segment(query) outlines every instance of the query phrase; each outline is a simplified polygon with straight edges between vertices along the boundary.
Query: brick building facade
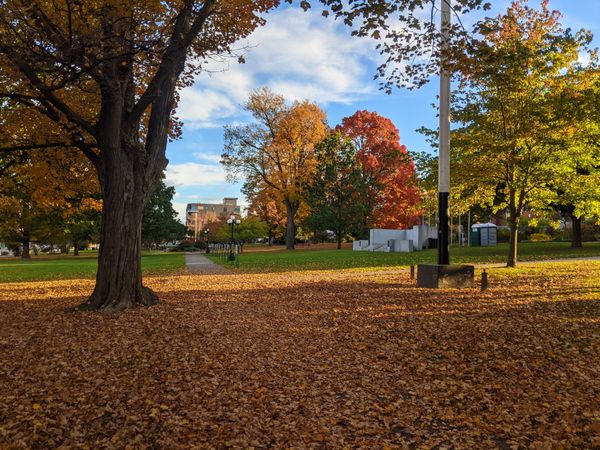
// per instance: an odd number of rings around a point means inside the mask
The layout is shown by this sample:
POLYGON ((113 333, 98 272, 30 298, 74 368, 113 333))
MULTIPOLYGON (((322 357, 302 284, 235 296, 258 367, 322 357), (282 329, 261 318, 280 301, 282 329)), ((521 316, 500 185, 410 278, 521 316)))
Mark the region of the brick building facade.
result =
POLYGON ((219 217, 232 215, 240 215, 242 209, 237 204, 237 198, 224 198, 222 204, 196 203, 187 204, 186 211, 186 226, 188 230, 188 235, 196 240, 198 240, 200 234, 205 226, 211 222, 217 221, 219 217))

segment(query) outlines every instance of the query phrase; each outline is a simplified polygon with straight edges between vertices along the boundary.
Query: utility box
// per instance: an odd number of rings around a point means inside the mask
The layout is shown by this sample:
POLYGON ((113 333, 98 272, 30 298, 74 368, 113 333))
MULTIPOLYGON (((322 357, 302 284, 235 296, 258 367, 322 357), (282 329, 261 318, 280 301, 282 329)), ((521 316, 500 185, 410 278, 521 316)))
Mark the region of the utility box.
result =
POLYGON ((471 246, 497 246, 497 226, 492 223, 484 223, 482 224, 476 224, 472 225, 471 229, 471 233, 470 240, 471 246))
POLYGON ((424 288, 474 288, 474 266, 470 265, 449 265, 427 264, 419 264, 417 267, 417 287, 424 288))

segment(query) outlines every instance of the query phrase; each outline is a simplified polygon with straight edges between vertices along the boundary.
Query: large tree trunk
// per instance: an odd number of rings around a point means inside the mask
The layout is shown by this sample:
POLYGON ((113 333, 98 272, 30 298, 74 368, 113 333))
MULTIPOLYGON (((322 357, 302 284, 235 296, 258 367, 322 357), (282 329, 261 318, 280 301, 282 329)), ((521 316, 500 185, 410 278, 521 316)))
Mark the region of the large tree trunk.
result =
POLYGON ((572 234, 571 247, 576 248, 582 248, 582 240, 581 221, 582 223, 581 217, 577 217, 573 214, 571 214, 572 230, 572 234))
POLYGON ((31 258, 30 251, 30 241, 29 239, 25 239, 22 243, 23 246, 23 250, 21 256, 22 259, 29 259, 31 258))
POLYGON ((81 309, 116 311, 139 305, 150 306, 158 303, 158 297, 152 290, 142 285, 141 258, 141 228, 145 194, 141 189, 141 177, 130 163, 123 161, 113 165, 107 175, 101 181, 104 207, 103 211, 96 283, 94 291, 85 304, 81 305, 81 309))
POLYGON ((79 245, 78 241, 73 241, 74 251, 74 256, 79 256, 79 245))
POLYGON ((517 261, 518 232, 519 226, 519 217, 517 214, 515 209, 511 208, 509 220, 510 234, 508 254, 507 263, 507 267, 516 267, 517 261))
POLYGON ((286 250, 293 250, 295 247, 295 237, 296 233, 295 220, 295 216, 299 206, 298 202, 290 201, 285 199, 284 203, 286 207, 287 220, 286 229, 286 250))

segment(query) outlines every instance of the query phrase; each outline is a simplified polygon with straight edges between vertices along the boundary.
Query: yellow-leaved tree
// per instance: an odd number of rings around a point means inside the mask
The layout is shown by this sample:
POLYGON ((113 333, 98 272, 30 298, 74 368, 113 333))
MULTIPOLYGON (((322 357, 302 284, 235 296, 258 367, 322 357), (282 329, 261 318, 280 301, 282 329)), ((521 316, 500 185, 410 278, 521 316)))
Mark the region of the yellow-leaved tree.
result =
POLYGON ((249 125, 225 127, 225 146, 221 161, 225 166, 231 179, 235 180, 241 175, 270 192, 275 202, 280 201, 286 206, 286 246, 289 250, 294 248, 296 232, 296 219, 303 201, 305 185, 309 182, 316 169, 316 160, 315 147, 325 136, 327 131, 326 114, 315 104, 308 101, 294 102, 288 106, 283 97, 275 94, 267 88, 261 88, 252 92, 245 107, 257 121, 249 125))

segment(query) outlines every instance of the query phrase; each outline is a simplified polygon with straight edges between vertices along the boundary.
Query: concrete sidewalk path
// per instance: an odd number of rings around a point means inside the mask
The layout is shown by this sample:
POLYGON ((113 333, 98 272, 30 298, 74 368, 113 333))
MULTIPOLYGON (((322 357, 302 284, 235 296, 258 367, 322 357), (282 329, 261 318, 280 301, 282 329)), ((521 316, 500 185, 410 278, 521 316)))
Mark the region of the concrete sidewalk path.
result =
POLYGON ((185 259, 186 267, 190 273, 197 274, 211 275, 220 274, 231 274, 230 270, 222 266, 215 263, 202 254, 198 253, 185 253, 185 259))

